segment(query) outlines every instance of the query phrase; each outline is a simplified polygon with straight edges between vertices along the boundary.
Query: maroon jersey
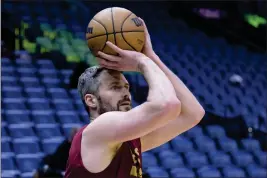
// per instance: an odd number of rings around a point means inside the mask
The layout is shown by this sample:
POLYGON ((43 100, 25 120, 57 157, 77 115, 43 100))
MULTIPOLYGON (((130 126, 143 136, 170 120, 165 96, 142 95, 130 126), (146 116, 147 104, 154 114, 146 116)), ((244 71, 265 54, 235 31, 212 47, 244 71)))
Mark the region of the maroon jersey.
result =
POLYGON ((69 156, 66 167, 65 178, 138 178, 142 177, 142 168, 141 164, 142 162, 141 149, 141 145, 140 138, 125 142, 121 146, 118 150, 116 154, 108 167, 103 171, 99 173, 91 173, 84 167, 81 156, 81 145, 82 133, 86 126, 85 126, 78 131, 73 139, 71 147, 69 152, 69 156))

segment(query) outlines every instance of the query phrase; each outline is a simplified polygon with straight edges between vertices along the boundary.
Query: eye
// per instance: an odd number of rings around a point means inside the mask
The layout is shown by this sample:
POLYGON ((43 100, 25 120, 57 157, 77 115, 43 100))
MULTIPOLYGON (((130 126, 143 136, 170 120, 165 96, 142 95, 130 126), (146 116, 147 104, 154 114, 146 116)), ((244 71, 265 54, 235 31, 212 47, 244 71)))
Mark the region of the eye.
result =
POLYGON ((113 91, 114 90, 117 90, 123 88, 120 86, 112 86, 113 91))

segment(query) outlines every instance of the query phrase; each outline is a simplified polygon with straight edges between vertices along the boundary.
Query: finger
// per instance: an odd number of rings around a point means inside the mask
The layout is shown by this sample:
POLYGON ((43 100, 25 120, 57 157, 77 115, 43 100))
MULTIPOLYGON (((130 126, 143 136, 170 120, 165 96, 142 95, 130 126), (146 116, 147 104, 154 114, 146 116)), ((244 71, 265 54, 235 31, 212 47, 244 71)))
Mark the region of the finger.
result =
POLYGON ((106 44, 112 49, 116 52, 121 55, 122 53, 123 55, 123 50, 109 41, 107 41, 106 44))
POLYGON ((109 67, 116 67, 118 64, 115 62, 109 61, 105 59, 97 57, 97 59, 100 65, 106 66, 109 67))
POLYGON ((106 54, 100 51, 99 50, 98 54, 100 57, 106 59, 110 61, 116 62, 120 61, 121 58, 117 56, 106 54))

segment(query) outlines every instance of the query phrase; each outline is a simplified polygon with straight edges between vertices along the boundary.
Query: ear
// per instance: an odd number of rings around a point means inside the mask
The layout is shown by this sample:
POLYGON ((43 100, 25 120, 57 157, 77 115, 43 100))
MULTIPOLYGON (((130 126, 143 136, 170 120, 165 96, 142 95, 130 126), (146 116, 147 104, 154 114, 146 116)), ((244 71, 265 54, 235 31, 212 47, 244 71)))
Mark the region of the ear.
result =
POLYGON ((88 107, 95 109, 97 108, 98 102, 97 98, 93 95, 91 94, 86 94, 84 97, 85 102, 88 107))

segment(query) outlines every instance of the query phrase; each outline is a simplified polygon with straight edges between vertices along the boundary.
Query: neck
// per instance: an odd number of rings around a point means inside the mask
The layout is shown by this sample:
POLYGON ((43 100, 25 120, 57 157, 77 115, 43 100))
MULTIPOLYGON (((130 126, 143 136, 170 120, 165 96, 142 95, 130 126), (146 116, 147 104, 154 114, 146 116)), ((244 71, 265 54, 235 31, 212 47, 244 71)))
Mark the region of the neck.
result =
POLYGON ((94 121, 98 116, 99 118, 99 114, 96 112, 90 112, 90 121, 94 121))

